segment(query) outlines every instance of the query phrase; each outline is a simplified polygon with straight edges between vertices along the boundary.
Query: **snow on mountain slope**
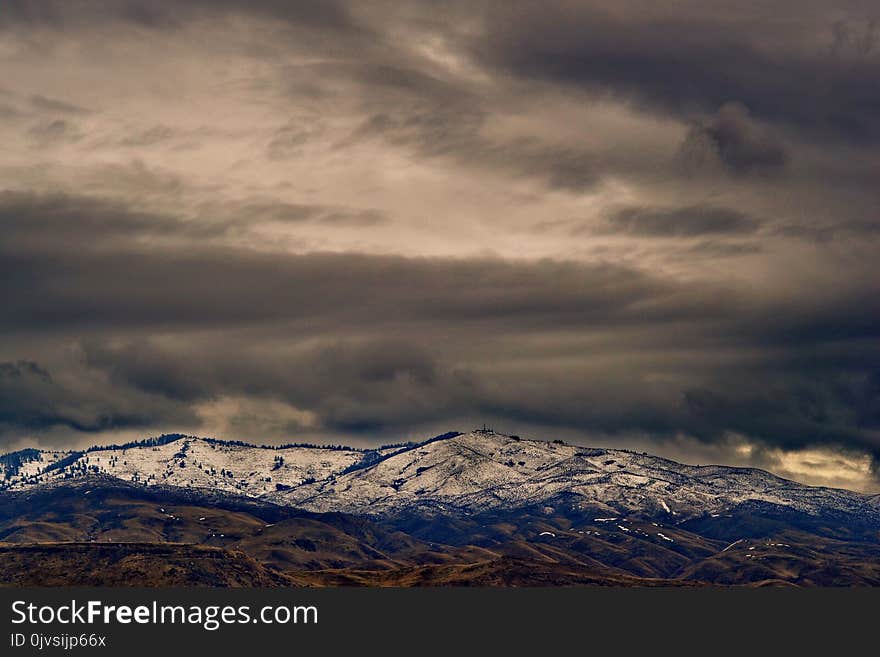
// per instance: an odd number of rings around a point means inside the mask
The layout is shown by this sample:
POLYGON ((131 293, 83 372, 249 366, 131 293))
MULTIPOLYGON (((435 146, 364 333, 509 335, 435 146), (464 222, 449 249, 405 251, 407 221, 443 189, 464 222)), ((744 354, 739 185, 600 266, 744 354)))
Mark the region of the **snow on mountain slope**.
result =
POLYGON ((70 452, 49 450, 38 450, 30 449, 3 455, 0 459, 0 471, 4 476, 5 481, 0 483, 0 489, 11 486, 13 483, 17 483, 36 480, 46 467, 50 466, 70 455, 70 452))
POLYGON ((579 507, 605 509, 610 516, 622 512, 641 512, 678 520, 711 513, 721 513, 735 505, 751 500, 776 504, 813 514, 828 511, 879 513, 880 507, 868 497, 848 491, 804 486, 755 469, 714 466, 687 466, 663 458, 621 450, 592 449, 557 443, 523 440, 495 433, 478 431, 431 443, 391 456, 377 465, 277 494, 288 503, 320 511, 335 510, 365 513, 388 513, 416 507, 456 508, 474 512, 554 503, 563 496, 579 507))
POLYGON ((268 448, 182 436, 168 442, 76 453, 26 451, 6 456, 5 488, 26 488, 91 473, 103 473, 146 485, 167 485, 227 491, 314 511, 383 514, 411 511, 476 513, 483 511, 560 504, 594 510, 608 517, 633 512, 676 521, 711 514, 721 514, 746 501, 760 501, 811 514, 840 512, 880 519, 880 500, 849 491, 804 486, 755 469, 714 466, 690 466, 654 456, 622 450, 592 449, 555 442, 525 440, 488 431, 476 431, 466 434, 450 434, 418 444, 375 450, 306 447, 268 448))
POLYGON ((188 437, 182 437, 166 444, 95 450, 84 453, 40 452, 40 460, 25 461, 16 474, 7 478, 5 487, 15 489, 91 473, 111 475, 127 481, 149 485, 163 485, 212 489, 259 497, 284 487, 298 486, 306 482, 325 478, 363 460, 365 453, 359 450, 310 447, 291 447, 275 449, 188 437), (66 457, 72 458, 71 462, 60 468, 51 467, 66 457))

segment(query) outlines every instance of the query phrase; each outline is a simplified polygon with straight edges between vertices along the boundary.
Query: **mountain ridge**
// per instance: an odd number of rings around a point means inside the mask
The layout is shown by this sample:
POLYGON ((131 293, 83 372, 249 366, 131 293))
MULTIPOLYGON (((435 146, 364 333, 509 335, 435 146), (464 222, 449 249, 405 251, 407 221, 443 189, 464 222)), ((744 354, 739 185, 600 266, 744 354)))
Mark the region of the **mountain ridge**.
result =
POLYGON ((310 446, 262 448, 235 441, 180 437, 74 453, 30 450, 0 456, 3 480, 0 495, 0 580, 23 584, 118 583, 134 577, 154 585, 458 586, 462 585, 759 586, 843 586, 880 584, 880 512, 878 498, 850 491, 802 485, 754 468, 688 465, 634 451, 581 447, 557 441, 535 441, 484 430, 371 450, 324 449, 310 446), (29 571, 42 558, 52 567, 38 574, 29 571))
POLYGON ((826 513, 853 515, 880 526, 880 497, 835 488, 807 486, 759 469, 716 465, 690 465, 632 450, 583 447, 556 441, 525 439, 488 430, 477 430, 466 433, 450 432, 419 442, 398 443, 374 448, 296 444, 268 446, 174 434, 119 445, 97 446, 83 451, 21 450, 0 456, 3 472, 0 490, 21 490, 93 474, 107 475, 139 485, 205 489, 318 512, 340 512, 381 516, 415 512, 425 514, 474 514, 500 509, 564 506, 609 515, 632 514, 681 522, 703 516, 720 516, 743 503, 761 502, 815 515, 826 513))

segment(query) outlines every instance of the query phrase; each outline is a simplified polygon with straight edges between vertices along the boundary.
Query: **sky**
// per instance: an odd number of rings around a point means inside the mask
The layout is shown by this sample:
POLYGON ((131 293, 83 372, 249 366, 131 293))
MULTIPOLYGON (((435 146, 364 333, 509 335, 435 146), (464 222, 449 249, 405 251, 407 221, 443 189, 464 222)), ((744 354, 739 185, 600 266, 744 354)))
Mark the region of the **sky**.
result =
POLYGON ((804 482, 880 493, 880 278, 876 274, 880 229, 880 13, 874 0, 722 1, 365 2, 250 0, 3 0, 0 17, 0 451, 30 446, 69 448, 173 432, 267 443, 302 441, 372 445, 482 426, 530 437, 648 451, 684 461, 755 466, 804 482))

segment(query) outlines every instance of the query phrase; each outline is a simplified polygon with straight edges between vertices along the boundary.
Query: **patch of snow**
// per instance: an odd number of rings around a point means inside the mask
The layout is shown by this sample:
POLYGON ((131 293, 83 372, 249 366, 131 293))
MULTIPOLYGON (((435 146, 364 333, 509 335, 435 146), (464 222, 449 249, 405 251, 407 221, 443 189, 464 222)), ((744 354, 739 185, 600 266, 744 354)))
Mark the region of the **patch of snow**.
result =
POLYGON ((746 539, 740 539, 725 547, 721 552, 725 552, 729 550, 738 544, 744 541, 746 539))

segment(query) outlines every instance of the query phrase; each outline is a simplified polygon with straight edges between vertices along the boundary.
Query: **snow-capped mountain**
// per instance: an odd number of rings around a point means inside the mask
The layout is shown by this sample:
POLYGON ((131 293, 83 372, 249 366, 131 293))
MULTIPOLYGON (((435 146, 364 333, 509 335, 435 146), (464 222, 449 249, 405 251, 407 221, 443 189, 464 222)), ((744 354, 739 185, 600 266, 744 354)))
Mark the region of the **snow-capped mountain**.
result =
POLYGON ((145 485, 163 485, 194 488, 205 488, 256 497, 262 497, 283 489, 325 479, 369 458, 373 453, 347 448, 327 448, 308 446, 262 447, 241 443, 175 435, 109 448, 96 448, 83 452, 25 450, 2 457, 7 460, 5 487, 12 489, 24 488, 90 474, 106 474, 128 481, 145 485))
POLYGON ((307 446, 265 447, 183 436, 172 436, 110 448, 97 448, 84 452, 26 450, 1 457, 5 468, 2 488, 15 490, 49 485, 89 474, 103 474, 147 486, 161 485, 227 492, 319 512, 339 511, 356 514, 385 515, 405 512, 470 514, 528 507, 555 506, 589 510, 611 519, 620 514, 640 514, 678 522, 701 516, 719 516, 744 503, 761 502, 813 515, 828 513, 857 514, 863 520, 880 522, 880 498, 848 491, 802 485, 757 469, 716 466, 692 466, 657 457, 624 450, 587 448, 563 443, 528 440, 487 431, 475 431, 464 434, 448 434, 417 444, 398 445, 372 450, 307 446))

